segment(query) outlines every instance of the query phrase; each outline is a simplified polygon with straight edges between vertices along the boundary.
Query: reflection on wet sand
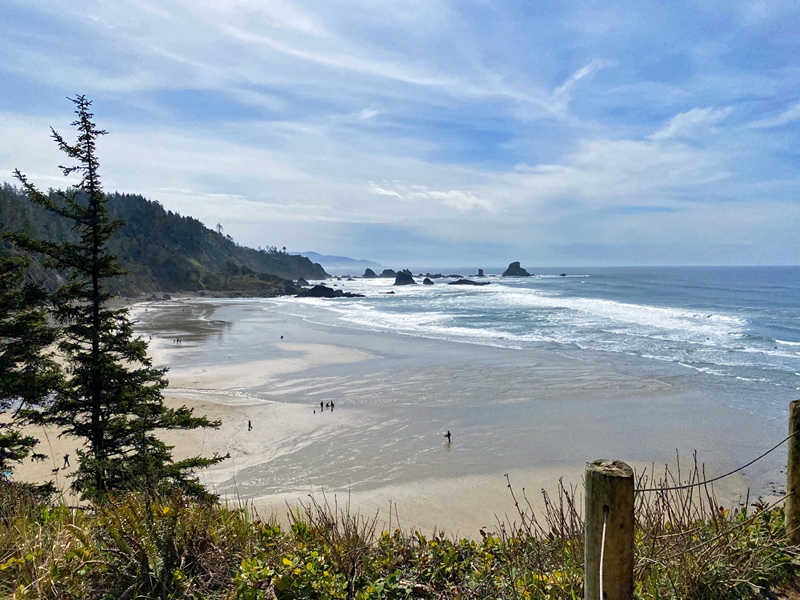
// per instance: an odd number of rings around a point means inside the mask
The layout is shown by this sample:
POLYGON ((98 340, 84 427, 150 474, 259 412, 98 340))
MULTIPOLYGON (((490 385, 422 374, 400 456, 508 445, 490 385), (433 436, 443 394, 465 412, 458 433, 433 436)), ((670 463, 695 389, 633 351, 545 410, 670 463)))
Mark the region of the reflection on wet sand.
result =
POLYGON ((215 338, 221 340, 225 332, 231 328, 232 322, 218 319, 212 319, 216 307, 212 304, 208 303, 184 301, 174 302, 165 301, 160 303, 149 303, 145 306, 138 307, 132 311, 137 320, 136 328, 141 334, 156 336, 167 339, 181 339, 183 343, 201 344, 215 338))

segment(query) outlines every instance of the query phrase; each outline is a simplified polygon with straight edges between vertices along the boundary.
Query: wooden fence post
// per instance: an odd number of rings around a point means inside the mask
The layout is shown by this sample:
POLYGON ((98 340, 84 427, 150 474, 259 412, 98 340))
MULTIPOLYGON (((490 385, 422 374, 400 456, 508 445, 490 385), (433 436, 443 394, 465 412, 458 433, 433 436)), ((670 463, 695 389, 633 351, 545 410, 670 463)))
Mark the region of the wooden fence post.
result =
POLYGON ((633 596, 634 538, 634 487, 633 470, 624 462, 614 460, 602 459, 587 464, 585 479, 585 583, 584 600, 631 600, 633 596), (600 589, 601 552, 603 556, 603 590, 600 589), (605 523, 605 543, 603 548, 603 533, 605 523))
MULTIPOLYGON (((786 489, 788 496, 785 503, 785 528, 789 538, 789 542, 793 545, 800 545, 800 433, 788 440, 787 484, 786 489)), ((789 435, 795 434, 800 428, 800 400, 790 402, 789 415, 789 435)))

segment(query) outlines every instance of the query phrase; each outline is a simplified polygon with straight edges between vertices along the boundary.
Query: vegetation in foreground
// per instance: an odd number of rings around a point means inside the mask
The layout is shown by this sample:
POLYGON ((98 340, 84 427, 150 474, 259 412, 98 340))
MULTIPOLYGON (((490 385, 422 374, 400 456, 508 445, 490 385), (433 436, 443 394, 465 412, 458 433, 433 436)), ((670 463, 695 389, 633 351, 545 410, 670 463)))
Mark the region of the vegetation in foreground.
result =
MULTIPOLYGON (((481 531, 482 541, 456 540, 441 532, 378 531, 376 518, 366 518, 334 503, 310 504, 290 515, 289 528, 259 520, 250 507, 234 507, 210 500, 196 500, 179 494, 154 498, 140 494, 128 494, 77 510, 37 500, 22 489, 6 482, 0 486, 0 596, 18 599, 167 599, 198 598, 241 600, 293 599, 506 598, 574 599, 583 597, 583 525, 575 489, 560 487, 556 498, 545 497, 545 511, 536 516, 523 496, 516 524, 500 524, 491 532, 481 531)), ((637 501, 636 564, 636 597, 702 599, 767 598, 770 590, 793 585, 798 568, 797 548, 786 545, 782 510, 759 503, 729 511, 719 509, 711 489, 698 488, 641 495, 637 501)))

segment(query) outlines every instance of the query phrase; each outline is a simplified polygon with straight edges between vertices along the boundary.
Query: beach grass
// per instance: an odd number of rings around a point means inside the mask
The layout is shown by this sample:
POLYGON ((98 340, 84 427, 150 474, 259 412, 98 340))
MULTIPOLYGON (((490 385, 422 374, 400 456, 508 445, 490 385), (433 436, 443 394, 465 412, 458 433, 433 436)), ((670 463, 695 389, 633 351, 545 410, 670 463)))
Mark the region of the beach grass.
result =
MULTIPOLYGON (((518 509, 515 522, 498 521, 491 530, 481 530, 479 540, 455 539, 444 531, 422 532, 380 527, 378 517, 352 512, 348 503, 314 499, 291 511, 287 527, 261 520, 250 505, 211 501, 194 501, 177 494, 154 497, 131 494, 79 508, 38 499, 23 488, 7 482, 0 486, 0 596, 18 599, 152 599, 209 598, 250 600, 316 598, 566 598, 583 598, 583 523, 579 487, 560 486, 552 497, 545 493, 544 510, 535 514, 524 490, 517 494, 508 482, 518 509)), ((702 482, 702 472, 696 465, 687 475, 667 472, 655 482, 649 474, 640 475, 636 486, 662 489, 637 495, 635 549, 636 598, 761 598, 775 590, 793 586, 798 571, 798 548, 787 545, 781 508, 758 501, 729 509, 720 508, 710 485, 673 490, 675 482, 702 482)))

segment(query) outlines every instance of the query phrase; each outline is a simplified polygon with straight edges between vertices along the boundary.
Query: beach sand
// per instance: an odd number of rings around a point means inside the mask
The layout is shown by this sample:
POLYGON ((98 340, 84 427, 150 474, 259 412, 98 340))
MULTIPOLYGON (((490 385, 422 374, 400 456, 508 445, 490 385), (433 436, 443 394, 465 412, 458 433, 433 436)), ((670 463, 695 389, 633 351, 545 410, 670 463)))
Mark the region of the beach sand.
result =
MULTIPOLYGON (((507 473, 519 498, 524 488, 535 509, 541 509, 541 488, 555 494, 559 481, 580 486, 585 463, 602 457, 624 460, 640 471, 654 467, 659 472, 679 454, 685 471, 695 449, 711 477, 751 460, 785 435, 775 423, 729 408, 697 391, 677 388, 674 382, 622 372, 612 365, 571 359, 545 351, 505 349, 337 327, 303 318, 303 306, 288 302, 184 300, 135 306, 139 331, 150 339, 155 364, 170 367, 167 403, 188 406, 223 423, 218 430, 165 433, 164 439, 175 448, 175 457, 231 453, 230 459, 198 474, 202 482, 211 490, 235 502, 251 503, 262 517, 285 520, 288 509, 312 497, 370 515, 378 513, 382 523, 396 525, 430 531, 439 526, 452 535, 476 537, 480 528, 493 527, 499 518, 513 520, 516 511, 505 477, 507 473), (451 444, 442 435, 451 430, 451 444), (336 409, 323 408, 333 400, 336 409)), ((748 493, 768 495, 780 492, 786 454, 777 453, 714 487, 726 504, 733 505, 748 493)), ((41 433, 43 451, 57 457, 44 463, 23 465, 15 477, 38 482, 49 478, 67 451, 75 458, 73 442, 41 433)), ((63 488, 65 472, 58 470, 58 482, 63 488)))

